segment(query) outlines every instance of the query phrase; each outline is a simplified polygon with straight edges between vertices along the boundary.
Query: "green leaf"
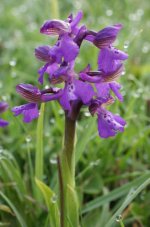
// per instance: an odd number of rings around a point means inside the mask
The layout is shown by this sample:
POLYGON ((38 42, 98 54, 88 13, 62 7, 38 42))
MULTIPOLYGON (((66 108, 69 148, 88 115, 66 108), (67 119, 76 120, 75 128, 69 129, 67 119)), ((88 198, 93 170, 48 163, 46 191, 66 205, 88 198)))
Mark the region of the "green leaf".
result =
MULTIPOLYGON (((90 141, 89 139, 92 134, 93 134, 95 127, 95 119, 94 121, 91 117, 90 119, 86 119, 86 128, 88 125, 88 131, 87 129, 85 133, 84 131, 80 132, 80 133, 78 137, 79 138, 80 138, 82 139, 78 139, 78 141, 76 147, 76 158, 75 156, 76 163, 76 165, 81 156, 84 151, 85 147, 86 147, 88 142, 90 141)), ((85 128, 84 129, 85 131, 85 128)))
POLYGON ((137 187, 143 183, 146 180, 150 177, 150 173, 147 173, 134 180, 133 181, 126 184, 112 191, 106 195, 102 196, 99 197, 90 202, 87 203, 84 207, 82 211, 82 213, 85 213, 95 209, 105 204, 110 202, 123 196, 129 192, 133 187, 137 187))
POLYGON ((45 184, 41 181, 36 178, 35 181, 38 187, 42 193, 43 196, 46 204, 49 211, 50 226, 55 227, 59 227, 59 213, 57 204, 56 200, 56 196, 54 192, 45 184))
POLYGON ((0 204, 0 210, 4 211, 5 212, 10 213, 11 215, 15 215, 14 214, 10 208, 8 208, 10 207, 3 204, 0 204))
POLYGON ((112 227, 113 223, 114 223, 117 216, 121 214, 126 207, 131 203, 142 190, 150 184, 150 175, 147 180, 146 180, 135 190, 131 190, 127 196, 125 200, 121 206, 115 213, 111 218, 106 225, 106 227, 112 227))
POLYGON ((1 171, 3 174, 2 173, 2 177, 4 181, 4 182, 8 180, 9 180, 16 183, 17 187, 15 187, 15 189, 17 193, 19 198, 22 200, 25 193, 25 187, 24 182, 20 173, 20 169, 15 166, 13 162, 12 162, 8 159, 5 157, 1 157, 0 160, 1 171))
POLYGON ((67 185, 67 207, 69 216, 67 217, 68 219, 68 221, 71 226, 72 227, 78 226, 78 201, 76 192, 74 188, 69 185, 67 185))
POLYGON ((27 226, 24 219, 22 217, 19 212, 13 204, 5 194, 2 193, 4 192, 0 192, 0 196, 6 201, 13 211, 16 216, 17 219, 20 224, 21 227, 27 227, 27 226))

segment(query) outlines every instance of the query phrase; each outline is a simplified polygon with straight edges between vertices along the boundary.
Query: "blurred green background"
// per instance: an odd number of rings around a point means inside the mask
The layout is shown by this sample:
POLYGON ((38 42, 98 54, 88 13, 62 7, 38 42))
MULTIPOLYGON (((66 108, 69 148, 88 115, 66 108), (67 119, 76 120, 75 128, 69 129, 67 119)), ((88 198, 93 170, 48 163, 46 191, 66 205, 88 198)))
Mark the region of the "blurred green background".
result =
MULTIPOLYGON (((129 53, 129 58, 125 64, 126 74, 120 79, 123 85, 122 92, 125 98, 123 103, 117 102, 110 107, 112 112, 121 114, 128 123, 124 133, 112 138, 105 140, 98 137, 96 122, 96 117, 92 118, 84 108, 80 114, 77 129, 77 140, 76 149, 77 165, 76 178, 81 210, 81 222, 83 227, 103 227, 121 205, 130 190, 134 190, 143 182, 141 177, 149 174, 150 160, 150 58, 150 5, 148 0, 124 0, 120 1, 88 0, 73 1, 69 0, 54 1, 47 0, 43 1, 39 0, 1 0, 0 5, 0 100, 7 101, 10 105, 10 109, 14 106, 25 103, 14 90, 17 83, 31 83, 37 86, 37 70, 43 65, 34 58, 34 48, 40 45, 53 44, 55 40, 40 34, 39 29, 45 20, 55 18, 66 19, 71 12, 75 14, 79 10, 83 10, 84 16, 82 22, 89 28, 97 31, 111 24, 122 23, 124 27, 115 43, 116 47, 129 53)), ((34 194, 33 184, 36 146, 35 147, 37 120, 28 125, 23 123, 21 117, 14 118, 10 110, 3 114, 3 118, 10 120, 10 125, 5 129, 0 129, 0 189, 2 193, 0 197, 0 226, 9 226, 13 227, 24 226, 31 227, 50 226, 47 221, 47 212, 44 201, 40 201, 34 194)), ((56 157, 61 148, 64 126, 64 116, 63 112, 57 103, 47 103, 46 108, 44 126, 44 172, 43 181, 57 192, 57 172, 56 157)), ((122 213, 123 222, 126 227, 150 227, 150 193, 147 186, 122 213)), ((81 49, 81 53, 77 60, 76 66, 77 72, 90 63, 95 71, 97 67, 97 59, 98 49, 86 42, 81 49)), ((114 226, 120 226, 119 222, 114 221, 114 226)))

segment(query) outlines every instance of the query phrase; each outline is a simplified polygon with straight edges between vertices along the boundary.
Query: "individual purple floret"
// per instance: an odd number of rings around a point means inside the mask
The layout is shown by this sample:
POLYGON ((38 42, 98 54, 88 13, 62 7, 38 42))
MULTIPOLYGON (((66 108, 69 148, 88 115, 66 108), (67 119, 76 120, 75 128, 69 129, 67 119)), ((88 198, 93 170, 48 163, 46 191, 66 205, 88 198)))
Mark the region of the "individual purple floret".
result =
POLYGON ((29 102, 29 103, 19 106, 14 107, 12 110, 12 111, 14 114, 14 116, 17 116, 21 114, 24 116, 23 121, 27 123, 31 122, 31 121, 39 116, 38 105, 41 99, 41 94, 40 90, 36 87, 30 84, 20 84, 16 86, 16 90, 23 98, 29 102))
POLYGON ((24 116, 23 121, 26 123, 30 123, 33 119, 38 118, 39 115, 38 104, 42 102, 42 96, 49 95, 51 98, 51 100, 57 100, 60 95, 58 97, 58 93, 59 93, 61 89, 51 88, 40 91, 38 88, 30 84, 20 84, 16 86, 16 90, 27 102, 28 100, 28 103, 23 105, 17 106, 11 109, 14 114, 14 116, 17 116, 21 114, 24 116))
POLYGON ((115 115, 113 114, 109 111, 105 109, 106 106, 111 104, 115 101, 114 100, 111 96, 108 96, 108 98, 97 98, 97 99, 92 101, 89 107, 89 111, 90 111, 92 115, 97 114, 98 118, 98 130, 100 137, 105 138, 112 137, 110 136, 115 136, 118 131, 122 132, 124 131, 124 127, 126 123, 127 122, 118 115, 115 115))
MULTIPOLYGON (((8 108, 9 107, 7 103, 5 102, 0 102, 0 114, 6 111, 8 108)), ((10 123, 0 118, 0 127, 5 127, 10 123)))
POLYGON ((115 136, 119 131, 123 132, 126 122, 119 116, 110 112, 106 108, 106 106, 112 104, 116 99, 112 97, 112 93, 119 101, 123 102, 123 97, 120 92, 121 86, 116 80, 122 76, 124 71, 124 67, 123 62, 129 57, 126 53, 113 47, 113 44, 116 39, 118 34, 122 28, 122 24, 117 24, 104 28, 98 32, 90 30, 84 25, 79 25, 80 22, 83 16, 83 14, 80 10, 74 18, 72 14, 65 20, 49 20, 44 23, 40 29, 40 32, 45 35, 52 36, 56 35, 56 43, 52 46, 46 45, 40 46, 35 49, 35 57, 45 64, 38 70, 39 75, 38 82, 42 85, 46 79, 43 75, 47 74, 47 78, 50 85, 48 89, 40 90, 35 86, 28 84, 21 84, 17 85, 16 90, 28 103, 21 106, 15 107, 12 110, 15 116, 23 114, 25 123, 28 123, 39 116, 38 105, 42 102, 47 102, 57 100, 69 117, 75 120, 77 117, 77 113, 82 106, 87 106, 92 116, 96 114, 98 118, 98 130, 100 137, 105 138, 115 136), (76 60, 79 54, 82 43, 87 41, 93 43, 93 48, 99 48, 99 53, 97 59, 97 70, 92 70, 89 63, 84 69, 77 72, 75 70, 75 66, 76 60), (61 84, 60 88, 56 87, 57 84, 61 84))

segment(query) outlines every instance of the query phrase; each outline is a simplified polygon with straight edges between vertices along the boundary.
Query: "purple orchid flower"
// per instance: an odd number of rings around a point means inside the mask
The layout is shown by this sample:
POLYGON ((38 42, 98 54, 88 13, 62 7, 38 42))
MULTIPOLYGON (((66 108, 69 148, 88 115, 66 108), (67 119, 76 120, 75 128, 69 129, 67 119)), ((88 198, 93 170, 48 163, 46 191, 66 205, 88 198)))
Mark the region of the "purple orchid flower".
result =
POLYGON ((39 47, 35 49, 35 55, 37 58, 38 59, 42 61, 45 61, 46 63, 38 72, 40 76, 39 79, 39 81, 42 85, 43 83, 43 77, 45 72, 49 74, 49 77, 51 77, 51 73, 52 74, 59 68, 58 64, 63 64, 63 60, 69 64, 70 62, 74 61, 77 56, 79 52, 79 48, 77 44, 66 34, 67 35, 62 36, 61 40, 58 41, 55 46, 51 48, 47 46, 39 47), (70 50, 68 53, 68 49, 70 50))
POLYGON ((28 103, 21 106, 15 107, 12 110, 15 116, 21 114, 24 116, 23 120, 27 123, 31 121, 39 116, 38 104, 42 102, 47 102, 57 100, 69 117, 73 119, 76 118, 76 109, 79 109, 83 106, 87 106, 92 115, 96 113, 98 117, 98 127, 99 135, 103 138, 107 138, 116 135, 118 131, 123 131, 126 123, 120 116, 113 114, 105 108, 107 105, 112 104, 115 100, 111 95, 112 92, 118 100, 122 102, 124 97, 120 94, 121 85, 116 81, 122 74, 124 70, 123 62, 128 58, 128 55, 122 51, 118 50, 112 46, 119 32, 122 28, 122 24, 116 24, 105 28, 97 32, 90 30, 84 25, 79 25, 80 22, 83 16, 83 14, 80 10, 74 18, 72 14, 64 21, 62 20, 48 20, 41 26, 40 33, 50 36, 56 35, 57 40, 54 46, 40 46, 35 49, 35 55, 37 59, 46 63, 38 70, 39 76, 38 82, 43 85, 44 77, 44 73, 48 74, 48 80, 50 84, 49 89, 40 90, 35 86, 28 84, 21 84, 17 85, 16 90, 28 103), (76 59, 79 54, 80 48, 82 44, 85 40, 90 41, 92 44, 100 49, 98 57, 98 66, 97 71, 92 71, 89 63, 86 68, 78 72, 74 71, 76 59), (60 88, 54 86, 61 83, 60 88))
MULTIPOLYGON (((9 107, 7 103, 5 102, 0 102, 0 114, 6 111, 8 108, 9 107)), ((4 120, 0 118, 0 127, 6 127, 9 123, 9 122, 4 120)))
POLYGON ((82 102, 83 105, 88 105, 92 99, 95 94, 93 87, 89 84, 81 81, 79 80, 73 79, 72 81, 68 81, 65 86, 64 91, 62 95, 59 100, 60 103, 64 110, 66 110, 70 111, 71 109, 71 101, 73 101, 77 100, 81 102, 82 102))
POLYGON ((38 105, 41 99, 41 94, 40 90, 36 87, 30 84, 20 84, 16 86, 16 90, 25 100, 29 102, 29 103, 19 106, 12 108, 12 112, 14 113, 14 116, 17 116, 21 114, 24 116, 23 121, 26 123, 32 122, 31 121, 39 116, 38 105))
POLYGON ((112 47, 108 47, 106 48, 102 48, 100 51, 98 58, 98 70, 102 70, 103 72, 107 74, 107 73, 111 73, 115 71, 121 64, 122 66, 122 61, 126 60, 128 57, 128 56, 125 52, 115 49, 117 48, 112 47))
POLYGON ((118 131, 123 132, 124 130, 124 126, 126 125, 126 121, 119 116, 120 115, 115 115, 113 114, 109 111, 105 109, 106 106, 111 104, 115 101, 114 100, 110 95, 108 98, 101 98, 94 100, 93 101, 89 107, 89 111, 90 111, 92 115, 96 113, 98 117, 98 128, 99 136, 103 138, 106 138, 111 137, 116 135, 118 131))
POLYGON ((20 84, 16 86, 16 90, 28 103, 23 105, 12 108, 12 112, 14 113, 14 116, 17 116, 21 114, 24 116, 23 120, 25 123, 29 123, 36 118, 38 118, 39 115, 38 104, 44 101, 44 102, 58 99, 59 96, 60 98, 61 93, 61 89, 57 88, 51 88, 40 91, 38 88, 30 84, 20 84))

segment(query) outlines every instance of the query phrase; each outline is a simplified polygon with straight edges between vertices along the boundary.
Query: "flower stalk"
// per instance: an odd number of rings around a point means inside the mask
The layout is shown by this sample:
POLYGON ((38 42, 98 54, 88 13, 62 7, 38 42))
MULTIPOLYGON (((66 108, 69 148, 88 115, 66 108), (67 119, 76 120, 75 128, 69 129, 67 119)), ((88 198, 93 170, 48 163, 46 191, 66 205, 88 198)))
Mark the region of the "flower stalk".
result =
POLYGON ((78 210, 78 202, 76 193, 75 188, 75 152, 74 148, 75 142, 75 138, 76 120, 69 117, 68 117, 66 113, 65 118, 65 130, 64 143, 64 147, 59 157, 59 163, 58 161, 59 169, 59 173, 60 193, 60 214, 61 212, 60 219, 61 227, 70 227, 72 226, 77 227, 79 226, 79 222, 78 217, 79 219, 78 210))

